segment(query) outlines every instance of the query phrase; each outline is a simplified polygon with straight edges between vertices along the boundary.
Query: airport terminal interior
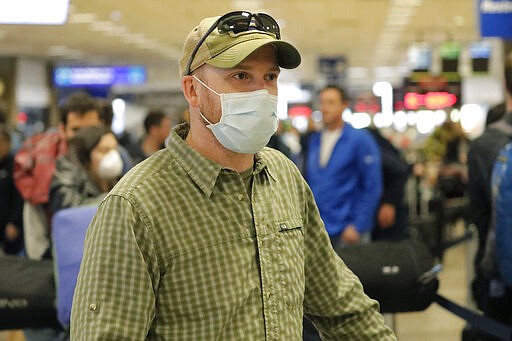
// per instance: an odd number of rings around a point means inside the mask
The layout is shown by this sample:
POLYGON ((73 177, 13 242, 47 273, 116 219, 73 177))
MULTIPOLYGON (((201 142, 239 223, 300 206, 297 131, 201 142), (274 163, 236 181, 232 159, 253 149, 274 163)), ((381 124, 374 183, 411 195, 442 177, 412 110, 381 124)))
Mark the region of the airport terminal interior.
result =
MULTIPOLYGON (((325 128, 320 97, 323 88, 332 84, 346 90, 347 107, 339 114, 345 123, 358 130, 373 130, 395 150, 408 169, 399 205, 404 208, 404 224, 410 237, 423 241, 437 265, 430 274, 439 281, 438 293, 481 316, 471 290, 475 274, 474 260, 479 246, 477 230, 471 219, 468 166, 468 151, 489 125, 511 111, 512 103, 506 108, 505 64, 512 51, 512 0, 197 0, 193 1, 159 0, 103 1, 99 0, 0 0, 0 127, 10 134, 10 153, 13 157, 25 147, 24 141, 59 126, 59 111, 67 99, 78 93, 93 98, 101 110, 110 109, 110 127, 116 140, 135 164, 149 156, 149 137, 161 134, 157 150, 165 145, 170 129, 190 119, 189 106, 183 94, 179 63, 187 35, 201 19, 230 12, 265 13, 275 19, 281 39, 292 44, 301 54, 301 65, 294 69, 281 69, 278 81, 277 116, 279 123, 272 146, 290 158, 307 179, 307 137, 325 128), (168 120, 162 129, 160 118, 154 123, 147 118, 153 115, 168 120), (158 125, 163 134, 151 129, 151 124, 158 125)), ((406 341, 456 340, 492 340, 463 336, 468 323, 435 302, 430 302, 424 310, 384 313, 386 324, 394 330, 398 339, 406 341)), ((7 213, 0 212, 0 247, 0 257, 34 258, 27 248, 27 221, 23 221, 25 236, 12 253, 8 247, 12 225, 6 220, 7 213)), ((24 331, 25 327, 6 328, 0 319, 0 341, 50 341, 24 331)), ((5 285, 0 284, 0 317, 17 303, 3 296, 5 285)), ((262 18, 255 15, 249 19, 251 28, 269 30, 256 22, 262 18)), ((0 282, 11 275, 0 267, 0 282)), ((0 203, 14 204, 3 192, 0 203)), ((13 165, 11 179, 19 189, 13 165)), ((43 257, 53 258, 50 245, 43 257)), ((378 218, 377 211, 368 214, 378 218)), ((3 156, 0 149, 0 167, 3 156)))

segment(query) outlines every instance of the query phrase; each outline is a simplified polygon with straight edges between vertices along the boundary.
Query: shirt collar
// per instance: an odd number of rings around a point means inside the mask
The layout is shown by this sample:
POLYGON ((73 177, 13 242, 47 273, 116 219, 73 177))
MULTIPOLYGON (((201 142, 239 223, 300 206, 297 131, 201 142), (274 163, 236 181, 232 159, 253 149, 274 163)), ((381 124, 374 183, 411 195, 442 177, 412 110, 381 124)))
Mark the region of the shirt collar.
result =
MULTIPOLYGON (((188 134, 189 130, 189 123, 184 123, 175 127, 171 132, 166 142, 167 148, 176 160, 203 192, 206 196, 210 197, 214 189, 217 179, 222 171, 228 168, 223 168, 220 164, 208 159, 189 146, 184 140, 188 134)), ((255 156, 254 176, 264 171, 275 181, 275 178, 269 169, 268 164, 263 155, 258 152, 255 156)))

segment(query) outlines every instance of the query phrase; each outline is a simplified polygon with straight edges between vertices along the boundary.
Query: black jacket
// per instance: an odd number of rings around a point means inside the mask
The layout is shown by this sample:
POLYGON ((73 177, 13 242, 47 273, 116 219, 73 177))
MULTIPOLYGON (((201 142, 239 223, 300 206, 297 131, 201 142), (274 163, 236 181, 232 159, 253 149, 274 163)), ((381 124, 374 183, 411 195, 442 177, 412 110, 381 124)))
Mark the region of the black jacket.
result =
POLYGON ((50 190, 50 204, 52 213, 56 213, 60 209, 96 203, 100 201, 105 195, 97 185, 88 175, 84 168, 81 165, 74 162, 67 156, 62 156, 57 161, 56 169, 52 179, 50 190))
POLYGON ((395 224, 387 229, 383 230, 376 226, 373 231, 373 240, 387 239, 391 239, 395 240, 404 238, 408 236, 407 227, 407 211, 404 201, 405 189, 410 171, 410 167, 397 148, 383 136, 380 133, 377 129, 372 128, 368 130, 372 135, 377 143, 381 154, 383 181, 383 191, 380 204, 390 204, 394 206, 396 211, 395 224))
POLYGON ((4 241, 5 233, 4 235, 5 228, 8 223, 11 223, 18 227, 21 235, 15 243, 5 243, 5 251, 8 253, 16 253, 22 246, 22 235, 23 229, 22 222, 23 200, 14 184, 13 177, 13 171, 14 157, 10 155, 0 160, 0 241, 4 241))
POLYGON ((470 222, 476 225, 478 231, 479 241, 478 249, 475 258, 475 263, 477 270, 483 255, 490 223, 492 210, 491 180, 493 167, 496 158, 499 152, 512 138, 512 113, 508 113, 503 119, 492 124, 485 130, 483 134, 472 142, 468 154, 468 173, 469 177, 468 188, 468 194, 470 201, 470 222))

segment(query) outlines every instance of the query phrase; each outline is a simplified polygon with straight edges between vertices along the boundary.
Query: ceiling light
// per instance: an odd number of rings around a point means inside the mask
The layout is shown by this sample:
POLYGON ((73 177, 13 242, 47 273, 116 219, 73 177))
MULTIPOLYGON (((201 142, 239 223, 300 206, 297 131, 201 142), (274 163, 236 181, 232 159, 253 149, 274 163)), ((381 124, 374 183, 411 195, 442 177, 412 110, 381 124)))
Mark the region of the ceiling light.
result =
POLYGON ((124 35, 128 33, 128 28, 124 26, 113 26, 109 28, 111 29, 110 30, 103 32, 108 36, 120 36, 124 35))
POLYGON ((93 13, 74 13, 70 15, 68 19, 68 23, 77 24, 86 24, 94 22, 97 20, 97 15, 93 13))
POLYGON ((147 40, 140 41, 136 41, 137 46, 144 49, 156 49, 160 47, 160 43, 153 39, 145 39, 147 40))
POLYGON ((65 55, 66 58, 69 59, 80 59, 82 58, 84 54, 82 51, 75 49, 68 49, 65 55))
POLYGON ((31 24, 54 25, 63 25, 66 21, 68 14, 69 0, 48 0, 44 1, 38 0, 2 0, 0 3, 0 24, 31 24))
POLYGON ((100 31, 107 32, 112 30, 113 24, 112 22, 108 21, 94 21, 96 22, 92 22, 89 26, 89 30, 94 31, 100 31))
POLYGON ((388 17, 385 24, 387 25, 385 26, 407 26, 410 22, 411 17, 399 17, 401 18, 393 17, 388 17))
POLYGON ((139 45, 145 44, 146 40, 147 40, 144 35, 145 34, 137 33, 128 33, 121 35, 121 39, 124 43, 131 44, 139 45))
POLYGON ((392 0, 392 4, 394 5, 401 6, 418 6, 422 5, 423 1, 421 0, 392 0))
POLYGON ((113 21, 118 21, 122 18, 122 14, 119 10, 115 10, 110 13, 110 19, 113 21))
POLYGON ((50 46, 47 51, 47 55, 52 56, 62 56, 66 54, 66 51, 69 49, 65 46, 61 45, 53 45, 55 46, 50 46))
POLYGON ((416 12, 416 8, 412 7, 401 7, 395 6, 391 8, 388 15, 391 16, 398 16, 400 17, 411 16, 416 12))

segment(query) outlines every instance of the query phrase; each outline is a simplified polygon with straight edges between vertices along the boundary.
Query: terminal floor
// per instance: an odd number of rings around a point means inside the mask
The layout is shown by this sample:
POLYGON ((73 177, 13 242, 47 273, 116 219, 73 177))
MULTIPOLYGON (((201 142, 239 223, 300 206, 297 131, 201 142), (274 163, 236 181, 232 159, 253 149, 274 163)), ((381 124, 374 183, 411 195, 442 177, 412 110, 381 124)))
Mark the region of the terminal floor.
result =
MULTIPOLYGON (((422 312, 395 314, 394 328, 400 341, 431 341, 435 340, 452 341, 460 340, 461 333, 464 323, 461 319, 444 310, 434 303, 426 310, 422 312)), ((446 297, 465 305, 467 301, 467 251, 468 245, 460 245, 446 252, 443 262, 443 270, 440 275, 440 293, 446 297)), ((11 332, 0 332, 0 341, 24 341, 23 333, 15 331, 11 332)))

